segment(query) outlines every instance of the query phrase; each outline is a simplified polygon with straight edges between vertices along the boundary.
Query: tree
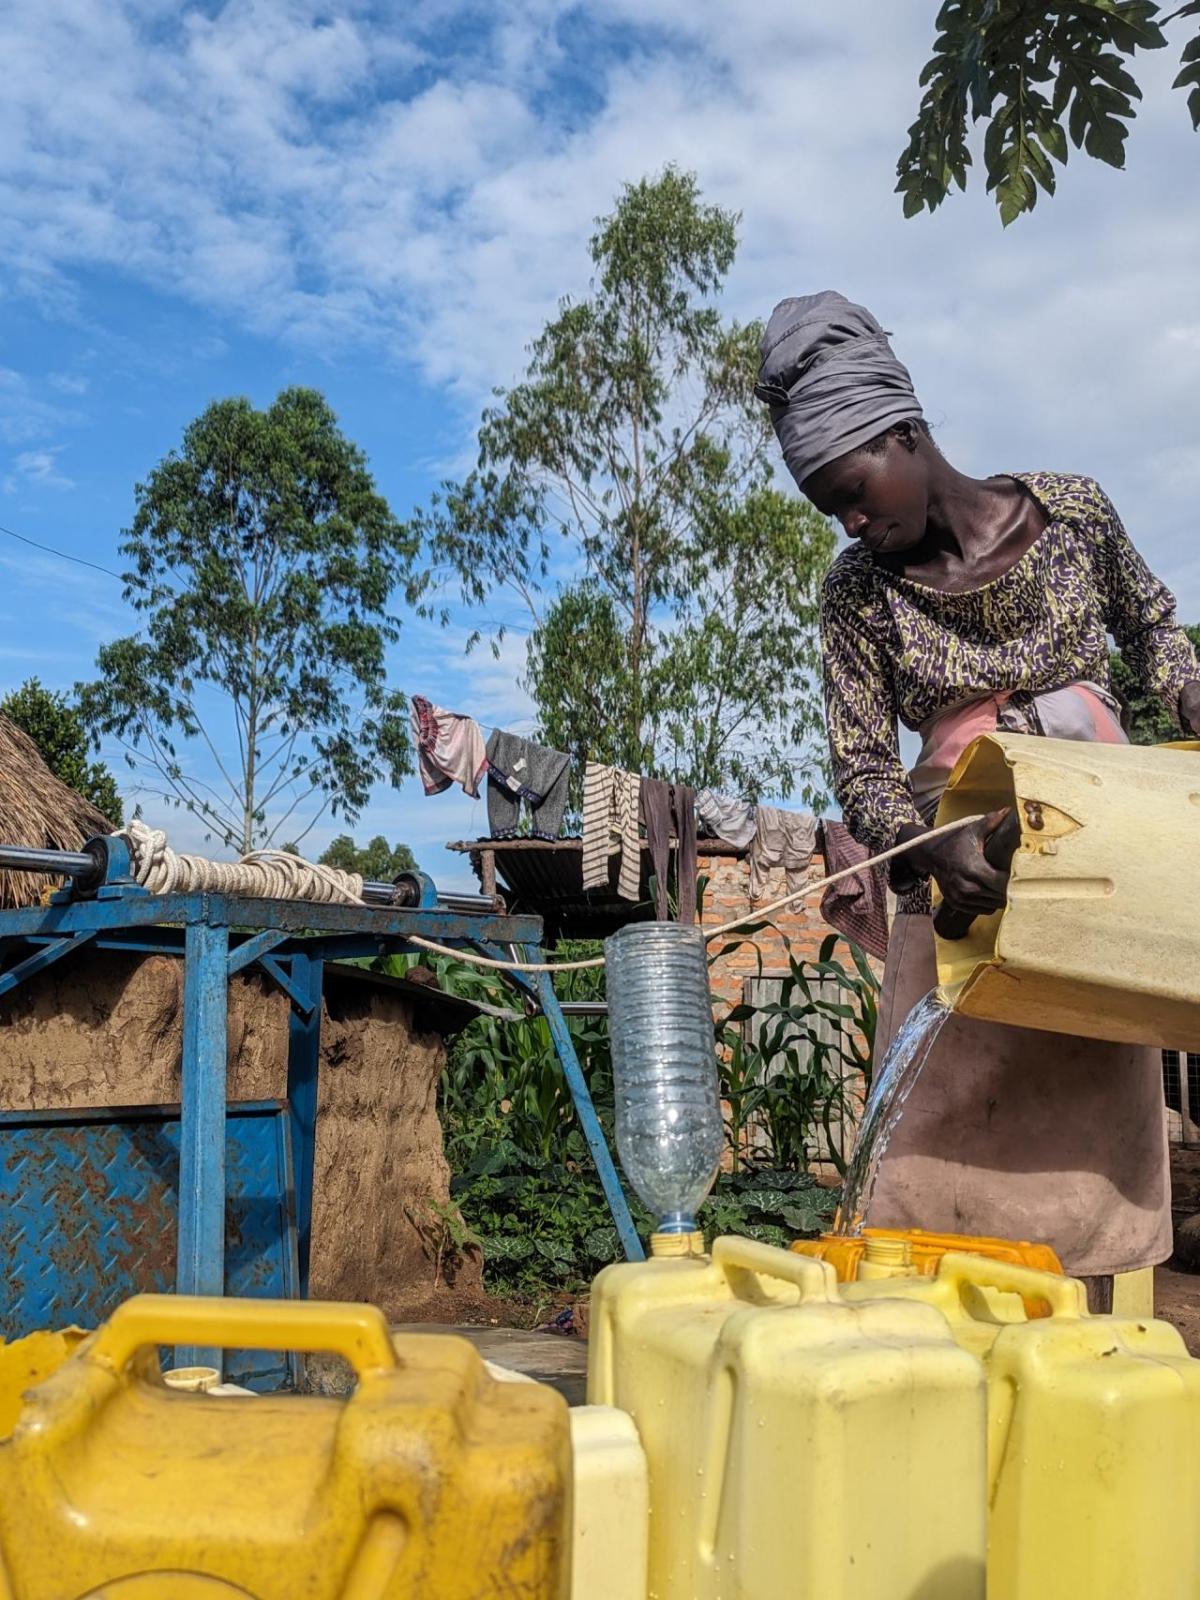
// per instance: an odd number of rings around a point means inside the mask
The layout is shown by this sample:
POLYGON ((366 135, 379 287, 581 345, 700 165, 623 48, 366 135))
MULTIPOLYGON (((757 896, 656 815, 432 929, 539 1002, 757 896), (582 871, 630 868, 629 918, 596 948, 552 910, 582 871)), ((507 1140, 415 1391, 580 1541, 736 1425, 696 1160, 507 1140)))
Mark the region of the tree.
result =
POLYGON ((414 541, 377 492, 361 451, 345 438, 323 396, 311 389, 291 388, 261 412, 241 397, 216 402, 188 427, 181 442, 136 489, 136 514, 121 549, 131 563, 124 595, 145 618, 142 631, 100 649, 97 682, 79 686, 80 708, 89 728, 118 738, 160 797, 193 813, 219 840, 243 853, 281 835, 297 843, 326 810, 353 822, 381 773, 395 784, 411 769, 406 704, 385 685, 385 647, 397 639, 400 625, 388 606, 398 586, 415 606, 423 583, 414 566, 414 541))
POLYGON ((334 839, 319 859, 321 864, 332 866, 347 872, 360 874, 366 881, 391 883, 400 873, 416 869, 417 863, 409 848, 401 842, 392 847, 382 835, 373 837, 364 849, 357 847, 349 834, 341 834, 334 839))
MULTIPOLYGON (((968 123, 988 123, 983 153, 988 185, 1006 226, 1036 204, 1039 191, 1055 192, 1054 163, 1066 164, 1069 143, 1116 168, 1124 167, 1125 141, 1142 92, 1127 66, 1138 51, 1167 47, 1164 26, 1180 17, 1200 17, 1200 0, 1170 9, 1145 0, 946 0, 937 13, 934 53, 919 77, 925 92, 896 171, 906 217, 942 204, 953 184, 963 191, 972 159, 967 146, 968 123)), ((1200 34, 1186 42, 1175 87, 1186 88, 1193 127, 1200 127, 1200 34)))
POLYGON ((507 593, 529 615, 528 686, 537 706, 540 737, 568 753, 697 784, 727 783, 747 793, 818 793, 818 759, 809 742, 822 725, 815 688, 817 585, 834 549, 831 528, 805 502, 774 487, 774 446, 768 416, 752 394, 761 328, 724 321, 715 303, 736 252, 736 216, 702 202, 694 177, 670 169, 625 188, 612 215, 599 220, 590 247, 595 274, 587 297, 565 302, 532 344, 524 379, 482 414, 477 468, 460 484, 446 484, 417 520, 432 561, 457 573, 465 602, 480 607, 507 593))
POLYGON ((65 694, 44 688, 37 677, 32 677, 0 702, 0 712, 30 737, 38 747, 50 770, 64 783, 93 804, 115 828, 124 822, 123 806, 113 774, 103 762, 89 762, 91 744, 81 715, 65 694))
MULTIPOLYGON (((1145 692, 1135 675, 1118 651, 1111 651, 1110 655, 1113 689, 1124 710, 1127 733, 1132 743, 1142 745, 1168 742, 1182 737, 1178 724, 1159 697, 1145 692)), ((1200 625, 1186 625, 1185 630, 1194 647, 1200 652, 1200 625)))

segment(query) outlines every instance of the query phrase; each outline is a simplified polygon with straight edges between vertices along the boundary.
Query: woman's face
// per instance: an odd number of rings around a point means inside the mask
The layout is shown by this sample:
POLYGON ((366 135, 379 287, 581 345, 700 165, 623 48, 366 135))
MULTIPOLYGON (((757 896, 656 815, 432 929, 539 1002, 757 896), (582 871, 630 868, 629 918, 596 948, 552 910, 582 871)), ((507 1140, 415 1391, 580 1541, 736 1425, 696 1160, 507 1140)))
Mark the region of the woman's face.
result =
POLYGON ((847 535, 878 556, 913 550, 925 537, 929 503, 928 469, 918 439, 910 443, 894 432, 888 432, 882 452, 854 451, 828 464, 805 480, 801 489, 819 511, 840 521, 847 535))

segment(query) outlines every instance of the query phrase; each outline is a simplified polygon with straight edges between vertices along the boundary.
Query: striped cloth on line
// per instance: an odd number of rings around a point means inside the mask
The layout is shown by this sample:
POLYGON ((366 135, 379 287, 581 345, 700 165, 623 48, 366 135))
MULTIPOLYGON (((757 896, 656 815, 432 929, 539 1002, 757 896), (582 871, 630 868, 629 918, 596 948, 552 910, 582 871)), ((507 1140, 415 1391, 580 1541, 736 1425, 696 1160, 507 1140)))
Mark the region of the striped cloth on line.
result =
POLYGON ((640 897, 639 777, 614 767, 588 761, 585 768, 583 818, 583 885, 585 889, 606 886, 609 880, 609 860, 614 835, 620 842, 621 856, 618 889, 621 898, 636 902, 640 897))

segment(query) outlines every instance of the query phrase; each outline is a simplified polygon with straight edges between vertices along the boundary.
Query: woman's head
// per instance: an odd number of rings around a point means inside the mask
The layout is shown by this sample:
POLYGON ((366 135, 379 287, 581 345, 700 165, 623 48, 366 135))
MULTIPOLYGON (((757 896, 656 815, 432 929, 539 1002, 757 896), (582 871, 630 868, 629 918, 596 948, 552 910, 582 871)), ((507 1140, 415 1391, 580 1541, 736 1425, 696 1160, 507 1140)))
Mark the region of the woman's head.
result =
POLYGON ((898 422, 862 445, 830 461, 803 480, 802 490, 819 511, 840 521, 846 534, 874 554, 891 554, 914 549, 926 534, 932 477, 943 463, 923 418, 898 422))
POLYGON ((931 445, 907 369, 895 358, 883 329, 870 313, 832 290, 784 301, 775 308, 764 333, 757 395, 768 403, 784 457, 798 485, 819 507, 841 517, 848 532, 877 548, 903 548, 897 541, 908 537, 918 516, 922 517, 913 544, 923 534, 931 445))

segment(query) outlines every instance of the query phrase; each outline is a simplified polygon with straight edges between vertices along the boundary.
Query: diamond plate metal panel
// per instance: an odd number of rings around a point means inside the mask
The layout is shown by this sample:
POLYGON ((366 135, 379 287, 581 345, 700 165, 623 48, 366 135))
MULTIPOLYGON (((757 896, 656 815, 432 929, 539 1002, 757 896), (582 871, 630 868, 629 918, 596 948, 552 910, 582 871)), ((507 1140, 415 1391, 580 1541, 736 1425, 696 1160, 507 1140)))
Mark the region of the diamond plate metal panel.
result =
MULTIPOLYGON (((0 1254, 5 1270, 0 1286, 0 1332, 9 1339, 37 1329, 73 1323, 92 1328, 133 1293, 170 1291, 175 1288, 180 1124, 177 1107, 108 1111, 0 1114, 0 1254)), ((274 1104, 229 1106, 226 1122, 226 1292, 232 1295, 290 1298, 297 1293, 294 1210, 291 1191, 288 1116, 285 1106, 274 1104)), ((232 1381, 273 1388, 289 1379, 288 1365, 271 1352, 230 1352, 225 1372, 232 1381)))

